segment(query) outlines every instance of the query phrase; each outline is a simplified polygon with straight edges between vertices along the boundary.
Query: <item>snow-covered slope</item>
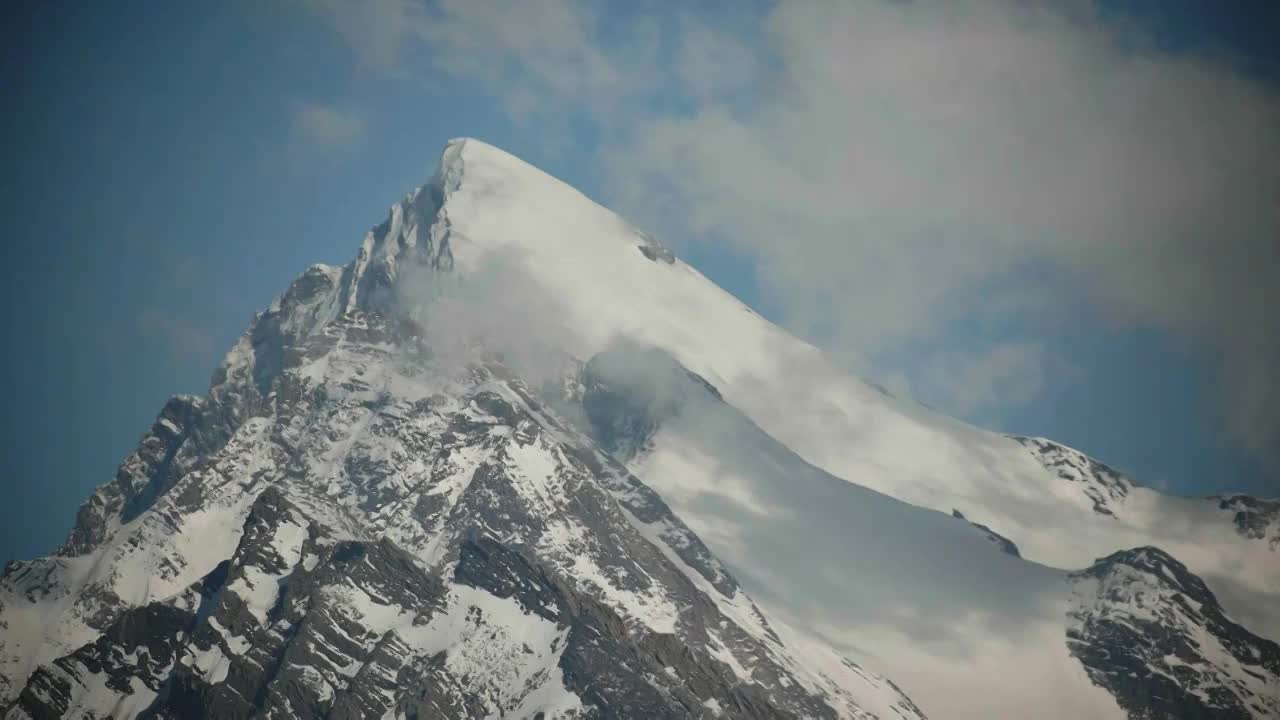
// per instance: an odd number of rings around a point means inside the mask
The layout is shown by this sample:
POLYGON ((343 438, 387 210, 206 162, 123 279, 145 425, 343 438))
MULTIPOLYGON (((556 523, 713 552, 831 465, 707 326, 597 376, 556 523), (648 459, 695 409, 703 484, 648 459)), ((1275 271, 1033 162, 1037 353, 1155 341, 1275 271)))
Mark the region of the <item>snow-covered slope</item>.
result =
POLYGON ((1121 718, 1121 711, 1107 692, 1093 685, 1064 642, 1068 602, 1066 573, 1018 559, 965 520, 908 504, 838 479, 804 461, 722 400, 712 387, 657 350, 625 349, 600 354, 587 363, 572 394, 598 441, 657 492, 723 560, 765 608, 811 635, 824 638, 852 656, 890 674, 930 717, 975 718, 1034 716, 1040 718, 1121 718))
POLYGON ((1161 649, 1181 656, 1189 695, 1204 685, 1239 690, 1203 716, 1270 718, 1280 676, 1270 658, 1272 643, 1256 637, 1227 618, 1201 580, 1158 549, 1136 551, 1142 557, 1159 555, 1177 574, 1177 585, 1165 588, 1174 575, 1117 574, 1119 552, 1078 575, 1020 560, 1015 546, 978 524, 910 505, 836 478, 805 462, 724 401, 714 387, 657 349, 621 348, 592 357, 568 386, 566 400, 578 406, 597 441, 664 497, 767 609, 891 675, 930 717, 978 718, 1035 716, 1039 718, 1120 717, 1129 709, 1138 717, 1163 717, 1159 705, 1143 705, 1144 692, 1168 697, 1161 649), (1110 580, 1089 607, 1109 623, 1133 601, 1147 613, 1145 626, 1119 643, 1105 631, 1092 633, 1094 654, 1081 653, 1079 636, 1082 577, 1106 574, 1110 580), (1140 673, 1126 684, 1107 682, 1114 674, 1140 673), (1236 660, 1211 648, 1235 647, 1236 660), (1199 611, 1186 611, 1184 598, 1193 598, 1199 611))
MULTIPOLYGON (((655 240, 557 180, 484 143, 461 139, 446 146, 436 177, 395 205, 346 267, 312 266, 255 322, 217 370, 207 396, 174 398, 117 474, 84 505, 59 555, 10 565, 0 583, 0 695, 14 717, 205 713, 362 716, 918 717, 909 694, 938 716, 1141 717, 1066 635, 1089 624, 1087 585, 1071 572, 1124 548, 1157 546, 1203 578, 1225 610, 1218 614, 1176 612, 1180 592, 1161 589, 1149 633, 1206 633, 1221 645, 1241 625, 1268 637, 1280 628, 1280 504, 1252 498, 1179 499, 1143 488, 1076 452, 1047 441, 991 434, 894 399, 851 377, 702 277, 655 240), (635 345, 655 349, 704 396, 696 412, 658 391, 639 415, 614 406, 586 369, 635 345), (864 667, 902 678, 907 694, 864 667)), ((1245 656, 1209 654, 1196 660, 1199 677, 1265 695, 1275 671, 1263 662, 1259 685, 1236 676, 1255 669, 1245 656)), ((1240 717, 1263 717, 1242 700, 1240 717)))
POLYGON ((312 267, 249 330, 221 367, 208 399, 183 403, 194 413, 179 426, 168 407, 122 474, 90 499, 63 555, 9 566, 0 587, 5 716, 316 717, 920 717, 911 702, 890 683, 814 641, 785 642, 725 568, 654 493, 550 410, 505 366, 479 352, 465 367, 445 367, 432 356, 430 341, 411 321, 377 313, 376 285, 366 297, 357 262, 345 269, 312 267), (188 444, 213 425, 223 427, 221 446, 188 444))
MULTIPOLYGON (((839 478, 942 513, 957 510, 1014 542, 1026 558, 1059 568, 1077 569, 1118 549, 1149 545, 1164 548, 1205 578, 1232 612, 1270 636, 1280 637, 1280 602, 1263 602, 1280 596, 1280 559, 1274 539, 1280 531, 1280 513, 1274 509, 1249 532, 1219 500, 1171 497, 1133 483, 1068 447, 982 431, 912 403, 896 400, 832 365, 819 351, 768 322, 678 259, 645 251, 655 241, 572 188, 504 152, 476 140, 458 140, 445 149, 439 185, 452 260, 461 271, 480 274, 495 266, 530 280, 542 304, 536 317, 527 318, 566 352, 583 361, 625 339, 664 349, 685 367, 708 380, 753 422, 812 464, 839 478)), ((374 237, 374 246, 387 248, 416 240, 404 225, 374 237)), ((423 201, 410 199, 393 212, 411 216, 423 201)))
POLYGON ((532 279, 537 310, 522 319, 580 361, 628 341, 661 348, 690 370, 703 377, 760 429, 808 462, 844 480, 926 508, 959 513, 1014 543, 1024 558, 1059 569, 1074 570, 1121 549, 1152 545, 1164 549, 1205 579, 1231 615, 1264 636, 1280 637, 1280 559, 1274 537, 1280 530, 1280 514, 1272 504, 1252 499, 1177 498, 1140 486, 1078 452, 1046 440, 1009 437, 977 429, 911 403, 893 399, 830 364, 818 351, 768 322, 678 259, 649 251, 655 241, 569 187, 491 146, 471 140, 451 144, 445 153, 443 190, 455 263, 477 275, 498 264, 506 274, 532 279))

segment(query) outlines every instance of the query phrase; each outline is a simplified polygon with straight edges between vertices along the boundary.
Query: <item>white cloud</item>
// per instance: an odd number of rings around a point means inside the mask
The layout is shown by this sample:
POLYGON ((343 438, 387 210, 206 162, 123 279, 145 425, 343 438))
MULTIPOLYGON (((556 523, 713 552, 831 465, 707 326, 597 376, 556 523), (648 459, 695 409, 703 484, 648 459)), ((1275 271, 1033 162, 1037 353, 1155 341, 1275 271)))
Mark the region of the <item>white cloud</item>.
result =
POLYGON ((655 88, 658 78, 654 72, 657 30, 642 17, 629 18, 627 27, 605 46, 598 41, 603 22, 595 5, 569 0, 542 0, 526 3, 477 2, 473 0, 313 0, 308 4, 331 20, 339 34, 366 65, 396 72, 416 69, 428 83, 436 72, 476 82, 481 88, 500 98, 517 119, 535 113, 589 112, 598 115, 618 109, 620 101, 643 87, 655 88), (406 56, 418 57, 409 50, 427 50, 429 67, 408 68, 406 56))
POLYGON ((358 113, 336 107, 314 103, 300 103, 294 108, 292 119, 294 137, 310 144, 324 148, 335 148, 347 146, 361 138, 365 131, 365 121, 358 113))
POLYGON ((144 308, 135 319, 139 331, 146 335, 158 338, 164 342, 172 356, 177 360, 185 362, 194 359, 207 360, 213 348, 213 341, 207 330, 166 310, 158 308, 144 308))
POLYGON ((570 331, 555 319, 567 316, 558 298, 535 282, 521 269, 522 258, 516 253, 490 259, 473 268, 466 277, 452 275, 446 280, 434 269, 405 264, 400 266, 395 301, 422 329, 428 339, 433 367, 447 377, 462 372, 474 360, 476 348, 483 348, 501 359, 505 366, 517 372, 524 381, 535 387, 562 378, 566 359, 563 349, 569 345, 570 331))
POLYGON ((420 32, 427 5, 417 0, 299 0, 299 4, 317 11, 328 19, 333 27, 363 63, 380 70, 399 70, 401 50, 405 42, 420 32))
POLYGON ((757 58, 750 48, 737 38, 694 20, 686 20, 683 24, 683 31, 675 65, 676 74, 692 96, 705 101, 747 90, 758 75, 757 58))
POLYGON ((443 0, 438 5, 438 14, 423 27, 423 38, 445 49, 439 56, 439 65, 452 74, 477 80, 501 94, 518 100, 513 109, 524 110, 530 102, 558 102, 560 98, 575 97, 581 104, 600 103, 620 90, 626 79, 611 56, 591 42, 596 19, 586 7, 562 0, 511 4, 468 2, 464 0, 443 0))
MULTIPOLYGON (((757 274, 788 325, 854 366, 866 368, 904 348, 926 346, 959 322, 987 324, 995 317, 1033 327, 1056 322, 1059 305, 1094 307, 1102 324, 1158 328, 1220 363, 1228 425, 1241 445, 1280 463, 1280 325, 1272 316, 1280 293, 1280 92, 1213 59, 1165 52, 1142 36, 1106 20, 1092 1, 959 0, 942 4, 861 0, 843 3, 782 2, 740 36, 750 17, 726 24, 688 14, 620 29, 599 7, 565 0, 510 5, 444 0, 429 5, 399 1, 338 3, 323 1, 340 32, 370 63, 392 65, 409 42, 432 58, 420 72, 476 81, 518 118, 538 114, 553 124, 577 112, 595 119, 609 147, 600 153, 616 207, 668 237, 727 243, 756 262, 757 274), (670 111, 673 92, 693 102, 692 110, 670 111)), ((980 386, 1008 351, 993 343, 966 359, 946 355, 936 362, 966 369, 980 386)), ((989 402, 981 388, 952 394, 959 407, 989 402)), ((1036 384, 1024 373, 1023 397, 1036 384)))
POLYGON ((794 327, 835 351, 866 359, 938 336, 952 323, 1028 301, 1017 315, 1030 324, 1040 320, 1034 310, 1056 301, 1092 304, 1104 323, 1146 325, 1171 333, 1221 362, 1232 427, 1241 443, 1263 455, 1280 448, 1280 391, 1274 379, 1280 360, 1280 325, 1271 317, 1280 295, 1280 93, 1212 61, 1165 54, 1104 24, 1086 3, 1069 15, 1048 4, 1000 2, 934 4, 858 2, 835 5, 784 2, 767 19, 768 50, 777 62, 759 84, 766 90, 749 113, 708 102, 687 116, 651 116, 635 122, 630 152, 613 156, 615 187, 634 215, 671 221, 670 234, 711 235, 759 260, 758 272, 794 327), (1028 265, 1048 269, 1057 283, 1018 282, 1028 265), (974 291, 994 284, 1006 289, 984 297, 974 291))
POLYGON ((908 381, 912 396, 968 417, 996 409, 1006 409, 1023 407, 1037 400, 1048 382, 1061 382, 1075 374, 1037 342, 1025 340, 1010 340, 998 342, 977 352, 939 352, 930 356, 913 382, 908 381))

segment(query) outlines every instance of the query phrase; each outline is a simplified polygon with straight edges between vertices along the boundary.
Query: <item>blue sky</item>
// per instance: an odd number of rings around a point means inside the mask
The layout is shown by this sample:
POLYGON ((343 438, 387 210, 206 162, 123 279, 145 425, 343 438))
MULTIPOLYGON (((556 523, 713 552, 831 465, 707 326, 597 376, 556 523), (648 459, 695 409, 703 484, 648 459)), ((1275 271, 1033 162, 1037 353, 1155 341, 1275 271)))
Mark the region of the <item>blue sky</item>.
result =
POLYGON ((510 150, 655 231, 718 283, 876 382, 988 427, 1053 437, 1134 473, 1140 481, 1187 495, 1240 491, 1277 494, 1279 324, 1271 317, 1280 255, 1277 61, 1266 44, 1280 23, 1266 4, 1126 3, 1124 11, 1079 2, 1068 15, 1033 4, 957 3, 943 16, 923 4, 860 2, 823 14, 816 4, 722 3, 695 13, 661 3, 534 3, 537 13, 485 12, 479 3, 235 2, 218 3, 10 3, 3 22, 3 125, 6 341, 1 557, 46 554, 65 536, 80 501, 112 474, 170 394, 203 391, 214 366, 257 311, 311 262, 344 263, 394 199, 426 179, 445 140, 469 134, 510 150))

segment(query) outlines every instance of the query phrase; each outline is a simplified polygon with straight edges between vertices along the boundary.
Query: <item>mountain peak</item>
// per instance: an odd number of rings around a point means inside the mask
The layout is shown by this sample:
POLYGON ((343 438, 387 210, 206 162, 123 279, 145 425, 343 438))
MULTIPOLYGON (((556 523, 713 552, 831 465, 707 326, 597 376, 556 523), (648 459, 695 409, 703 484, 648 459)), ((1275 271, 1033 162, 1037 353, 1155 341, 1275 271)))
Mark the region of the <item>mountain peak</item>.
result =
POLYGON ((1100 578, 1121 572, 1132 574, 1136 571, 1158 579, 1162 583, 1204 604, 1217 605, 1217 600, 1212 592, 1199 577, 1190 572, 1184 564, 1166 552, 1153 545, 1118 551, 1101 559, 1081 573, 1100 578))
POLYGON ((1107 688, 1133 717, 1154 718, 1212 717, 1251 718, 1275 717, 1280 708, 1280 698, 1275 692, 1280 682, 1280 645, 1254 634, 1227 615, 1210 589, 1178 560, 1156 547, 1146 546, 1112 553, 1089 568, 1071 575, 1072 607, 1068 614, 1068 643, 1071 651, 1084 665, 1094 683, 1107 688))
POLYGON ((921 704, 960 717, 1274 717, 1280 650, 1231 618, 1269 630, 1276 605, 1240 599, 1273 597, 1280 584, 1274 503, 1242 497, 1204 501, 1168 498, 1079 453, 1046 440, 995 435, 915 408, 867 386, 700 275, 653 238, 566 184, 484 141, 458 137, 445 145, 431 180, 395 203, 345 266, 311 265, 250 326, 214 374, 207 396, 174 398, 114 477, 88 500, 59 556, 9 565, 0 580, 0 708, 7 716, 433 716, 450 706, 450 717, 921 717, 924 713, 893 684, 853 660, 889 670, 921 704), (1043 685, 1031 686, 1010 674, 1025 666, 1043 685), (543 367, 504 349, 528 347, 543 367), (974 529, 926 508, 955 513, 974 529), (1027 638, 1011 655, 1005 640, 1027 638))
MULTIPOLYGON (((513 154, 483 141, 470 137, 457 137, 448 141, 442 151, 436 169, 427 187, 439 186, 447 197, 448 193, 457 190, 465 177, 467 182, 483 185, 486 191, 511 190, 521 185, 533 185, 544 194, 550 192, 564 193, 585 200, 581 192, 513 154)), ((526 192, 533 188, 523 187, 526 192)))

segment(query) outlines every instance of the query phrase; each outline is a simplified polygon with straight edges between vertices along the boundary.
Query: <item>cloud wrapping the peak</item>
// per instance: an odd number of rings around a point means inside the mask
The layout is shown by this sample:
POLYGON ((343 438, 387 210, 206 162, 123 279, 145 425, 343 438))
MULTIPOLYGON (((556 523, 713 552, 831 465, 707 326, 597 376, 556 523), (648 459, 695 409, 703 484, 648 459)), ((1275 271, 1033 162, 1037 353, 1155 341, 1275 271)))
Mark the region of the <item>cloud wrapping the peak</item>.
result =
POLYGON ((477 81, 517 118, 578 115, 591 119, 608 149, 598 155, 615 207, 676 243, 722 243, 753 262, 764 292, 790 329, 814 341, 851 367, 883 377, 897 371, 903 350, 938 353, 909 385, 949 384, 953 413, 987 405, 983 388, 1019 388, 1015 401, 1028 403, 1042 384, 1061 381, 1063 363, 1046 356, 1042 336, 1069 336, 1068 314, 1083 308, 1103 327, 1156 329, 1218 367, 1225 420, 1235 442, 1280 472, 1280 325, 1272 315, 1280 303, 1280 90, 1215 58, 1168 51, 1087 1, 1069 3, 962 0, 943 4, 862 0, 844 3, 783 2, 768 7, 738 6, 729 18, 681 10, 644 18, 568 0, 505 7, 498 4, 444 0, 428 4, 404 2, 323 3, 358 53, 373 62, 414 43, 431 61, 416 71, 477 81), (946 347, 942 340, 958 325, 1014 327, 1023 353, 1010 354, 1010 336, 974 337, 966 348, 946 347))
POLYGON ((406 262, 399 265, 394 297, 397 307, 422 328, 433 368, 444 376, 452 376, 464 372, 475 359, 477 350, 502 362, 532 386, 558 381, 565 372, 567 357, 564 353, 572 335, 559 319, 567 314, 556 297, 528 276, 524 269, 525 259, 518 253, 485 260, 465 277, 406 262))
POLYGON ((759 262, 759 272, 792 326, 828 348, 867 360, 942 333, 949 324, 1011 304, 1027 325, 1040 322, 1037 312, 1057 300, 1087 304, 1116 329, 1138 324, 1163 330, 1221 363, 1229 420, 1238 442, 1273 460, 1280 436, 1280 394, 1273 369, 1280 364, 1280 328, 1270 316, 1280 301, 1280 101, 1276 89, 1208 60, 1166 54, 1103 23, 1087 5, 1069 15, 1036 3, 927 4, 864 2, 832 6, 808 3, 780 4, 766 21, 766 41, 779 62, 759 84, 772 92, 745 112, 710 102, 683 116, 652 117, 635 125, 630 151, 613 158, 615 185, 635 214, 680 219, 684 230, 730 244, 759 262), (1058 282, 1018 281, 1026 266, 1046 267, 1058 282), (995 284, 1003 290, 974 298, 974 290, 995 284))

